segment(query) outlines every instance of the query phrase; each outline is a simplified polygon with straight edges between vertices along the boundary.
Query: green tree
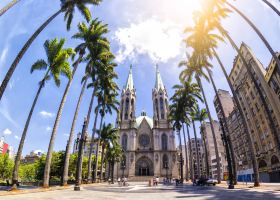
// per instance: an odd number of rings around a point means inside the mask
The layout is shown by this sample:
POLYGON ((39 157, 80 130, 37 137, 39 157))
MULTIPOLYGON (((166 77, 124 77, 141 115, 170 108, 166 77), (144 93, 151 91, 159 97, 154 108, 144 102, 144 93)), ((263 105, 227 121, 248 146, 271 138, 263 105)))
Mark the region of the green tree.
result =
POLYGON ((33 42, 52 20, 56 18, 59 14, 64 13, 65 13, 64 18, 66 22, 67 20, 67 30, 69 30, 74 16, 74 13, 75 9, 78 9, 82 15, 83 16, 84 16, 88 23, 91 19, 91 14, 89 9, 87 6, 88 4, 93 5, 98 5, 102 1, 100 0, 60 0, 61 2, 61 6, 59 10, 55 13, 37 29, 24 45, 20 51, 17 55, 5 76, 0 87, 0 101, 8 84, 16 68, 24 55, 33 42))
POLYGON ((12 174, 14 163, 12 159, 10 159, 8 154, 0 154, 0 179, 2 180, 11 179, 12 175, 12 174))
POLYGON ((36 164, 34 163, 30 164, 24 164, 20 165, 19 170, 19 177, 22 183, 23 182, 35 182, 36 180, 36 164))
POLYGON ((100 180, 104 179, 103 178, 103 171, 105 152, 109 147, 111 145, 117 143, 118 139, 119 139, 118 134, 119 133, 117 128, 114 128, 112 124, 110 123, 107 125, 104 123, 102 128, 99 134, 100 134, 100 136, 99 138, 102 149, 101 152, 101 165, 100 176, 100 180))
MULTIPOLYGON (((38 70, 44 70, 46 71, 42 79, 39 84, 39 88, 34 99, 23 131, 18 149, 15 161, 15 165, 13 173, 13 189, 16 189, 16 185, 18 180, 18 171, 23 148, 29 125, 32 116, 39 96, 41 92, 47 81, 53 77, 55 82, 56 86, 60 86, 60 76, 61 74, 65 75, 68 79, 71 79, 72 75, 70 66, 67 60, 70 56, 74 54, 74 50, 70 48, 64 49, 63 47, 66 39, 57 40, 59 39, 54 39, 52 40, 48 40, 44 43, 44 47, 46 52, 47 60, 40 59, 33 64, 31 68, 31 73, 38 70)), ((51 160, 51 157, 47 158, 51 160)))

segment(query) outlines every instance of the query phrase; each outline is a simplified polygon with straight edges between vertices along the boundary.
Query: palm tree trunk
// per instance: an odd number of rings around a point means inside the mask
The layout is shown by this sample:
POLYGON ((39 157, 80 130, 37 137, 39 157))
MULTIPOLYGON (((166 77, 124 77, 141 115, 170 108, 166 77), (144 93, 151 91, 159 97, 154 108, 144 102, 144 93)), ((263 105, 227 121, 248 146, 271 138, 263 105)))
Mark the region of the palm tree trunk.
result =
POLYGON ((22 152, 24 144, 31 118, 39 96, 41 91, 44 86, 45 82, 45 79, 49 73, 49 69, 43 79, 40 83, 40 85, 32 104, 31 109, 28 116, 21 138, 18 149, 17 154, 15 160, 15 164, 13 169, 12 184, 12 189, 17 189, 18 177, 19 168, 22 152))
POLYGON ((194 120, 192 120, 193 127, 195 140, 196 151, 196 155, 197 165, 198 178, 200 178, 201 175, 200 170, 200 163, 199 154, 197 140, 197 136, 195 124, 194 120))
POLYGON ((114 171, 115 161, 113 159, 112 164, 112 178, 111 178, 113 185, 114 183, 114 171))
MULTIPOLYGON (((280 66, 280 61, 276 54, 269 43, 259 29, 255 26, 253 22, 239 10, 234 6, 228 2, 226 0, 225 3, 234 10, 249 24, 254 30, 263 42, 269 51, 276 62, 277 64, 277 66, 280 66)), ((279 75, 280 75, 280 71, 279 67, 275 67, 277 68, 276 69, 279 75)))
POLYGON ((236 105, 241 117, 242 123, 244 127, 246 136, 247 136, 247 140, 249 145, 249 149, 253 167, 253 171, 255 176, 254 182, 254 186, 256 187, 260 185, 259 180, 259 172, 257 162, 256 154, 252 138, 249 130, 250 130, 248 125, 246 122, 246 118, 240 103, 237 95, 237 91, 235 91, 227 73, 224 66, 215 50, 216 49, 213 49, 214 55, 223 71, 225 77, 232 92, 235 104, 236 105))
POLYGON ((103 172, 104 162, 103 158, 104 159, 105 145, 106 144, 102 144, 101 158, 101 162, 100 177, 100 181, 102 181, 103 177, 103 172))
POLYGON ((90 148, 88 160, 88 173, 87 178, 88 182, 92 181, 92 176, 91 178, 92 172, 92 153, 94 144, 94 140, 96 129, 98 114, 97 110, 95 113, 95 115, 94 126, 92 131, 92 135, 91 139, 90 148))
POLYGON ((190 180, 189 179, 189 175, 188 172, 189 174, 188 164, 188 160, 187 147, 186 136, 184 127, 184 123, 182 126, 183 130, 184 142, 185 148, 185 152, 186 166, 186 181, 190 180))
POLYGON ((194 175, 193 162, 193 158, 191 144, 190 134, 189 130, 189 126, 190 125, 186 124, 188 138, 189 146, 189 156, 190 166, 191 178, 193 182, 194 180, 194 175))
POLYGON ((179 143, 180 153, 180 178, 183 183, 183 165, 182 150, 182 141, 181 137, 180 130, 178 130, 179 143))
POLYGON ((63 186, 67 186, 68 176, 69 167, 70 151, 73 139, 74 133, 74 131, 78 114, 80 109, 80 106, 84 92, 87 83, 87 79, 86 79, 83 84, 79 97, 76 107, 74 117, 72 123, 70 132, 69 137, 66 148, 65 154, 64 167, 62 180, 62 184, 63 186))
POLYGON ((210 169, 209 171, 209 165, 208 154, 206 144, 205 138, 206 137, 202 136, 204 146, 205 152, 205 157, 206 171, 206 176, 209 177, 210 177, 210 172, 209 174, 210 169))
POLYGON ((8 83, 12 76, 16 68, 23 56, 31 45, 32 43, 46 26, 57 16, 63 11, 61 9, 58 11, 53 15, 37 29, 34 33, 28 40, 24 45, 23 47, 17 55, 15 59, 7 72, 3 81, 1 84, 0 89, 0 101, 1 99, 8 84, 8 83))
MULTIPOLYGON (((207 70, 212 86, 213 86, 216 97, 221 111, 222 118, 223 119, 219 120, 222 124, 223 122, 223 127, 225 128, 226 134, 229 139, 230 140, 231 140, 231 136, 229 130, 228 125, 225 114, 224 109, 221 102, 220 96, 219 96, 217 88, 213 79, 211 71, 207 68, 207 70)), ((234 153, 231 145, 228 145, 230 158, 227 158, 229 162, 231 162, 232 169, 233 175, 232 173, 234 183, 238 182, 236 180, 237 173, 236 175, 236 166, 235 155, 234 153)), ((228 141, 227 144, 229 144, 230 141, 228 141)))
POLYGON ((13 0, 3 8, 0 10, 0 17, 11 8, 21 0, 13 0))
POLYGON ((200 79, 196 77, 197 83, 198 83, 203 96, 204 101, 208 115, 209 120, 212 134, 214 145, 216 159, 217 165, 217 173, 218 173, 217 175, 218 183, 221 183, 221 174, 220 170, 221 172, 220 165, 220 160, 217 144, 214 128, 212 119, 210 111, 207 100, 205 95, 204 90, 201 83, 200 79))
POLYGON ((58 111, 56 117, 52 132, 48 150, 47 155, 45 168, 44 175, 44 179, 43 183, 44 187, 49 187, 49 178, 51 161, 53 149, 53 147, 57 133, 57 131, 60 121, 62 114, 63 109, 72 83, 72 81, 80 61, 82 59, 82 55, 80 55, 79 59, 80 60, 75 63, 72 74, 72 78, 68 80, 67 86, 66 87, 62 98, 60 103, 58 111))
POLYGON ((278 14, 280 17, 280 11, 268 1, 266 0, 261 0, 266 4, 270 7, 270 8, 274 10, 274 12, 278 14))
MULTIPOLYGON (((98 164, 99 148, 100 138, 100 133, 99 133, 98 140, 96 145, 96 149, 95 162, 95 166, 94 177, 94 181, 95 183, 97 178, 98 164)), ((102 125, 104 116, 101 116, 101 119, 99 128, 99 132, 100 132, 102 128, 102 125)))

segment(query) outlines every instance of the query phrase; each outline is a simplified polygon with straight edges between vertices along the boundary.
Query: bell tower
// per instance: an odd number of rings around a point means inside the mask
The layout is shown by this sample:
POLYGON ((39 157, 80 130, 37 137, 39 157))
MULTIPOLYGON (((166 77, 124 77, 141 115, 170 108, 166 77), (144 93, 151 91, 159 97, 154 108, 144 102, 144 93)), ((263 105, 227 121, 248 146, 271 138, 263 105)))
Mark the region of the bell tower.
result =
POLYGON ((136 91, 134 87, 132 71, 132 66, 130 66, 130 68, 126 84, 122 91, 121 95, 120 110, 118 120, 121 127, 132 128, 134 123, 136 120, 135 114, 136 96, 136 91))
POLYGON ((152 91, 153 109, 153 118, 155 127, 162 128, 168 128, 168 111, 169 113, 168 97, 167 92, 163 83, 159 70, 158 65, 156 67, 156 80, 154 88, 152 91))

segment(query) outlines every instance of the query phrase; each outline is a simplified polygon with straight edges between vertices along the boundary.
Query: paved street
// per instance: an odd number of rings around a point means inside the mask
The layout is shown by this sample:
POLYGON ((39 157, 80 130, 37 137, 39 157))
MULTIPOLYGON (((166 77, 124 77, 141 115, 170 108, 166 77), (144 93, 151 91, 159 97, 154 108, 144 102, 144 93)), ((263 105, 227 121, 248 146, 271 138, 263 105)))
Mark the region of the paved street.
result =
POLYGON ((55 199, 64 200, 68 199, 83 200, 91 199, 120 200, 129 200, 144 199, 151 200, 158 199, 162 200, 177 199, 193 199, 197 200, 208 199, 216 199, 220 200, 231 199, 252 199, 256 200, 258 199, 265 200, 280 199, 280 187, 279 191, 257 188, 228 190, 222 187, 213 186, 205 187, 193 186, 189 184, 180 187, 160 185, 156 187, 148 187, 146 184, 138 183, 131 184, 127 187, 118 187, 117 184, 113 185, 109 185, 105 184, 101 185, 94 185, 84 186, 82 191, 73 191, 73 188, 62 190, 51 191, 34 193, 14 195, 4 196, 0 196, 0 199, 11 200, 57 200, 55 199))

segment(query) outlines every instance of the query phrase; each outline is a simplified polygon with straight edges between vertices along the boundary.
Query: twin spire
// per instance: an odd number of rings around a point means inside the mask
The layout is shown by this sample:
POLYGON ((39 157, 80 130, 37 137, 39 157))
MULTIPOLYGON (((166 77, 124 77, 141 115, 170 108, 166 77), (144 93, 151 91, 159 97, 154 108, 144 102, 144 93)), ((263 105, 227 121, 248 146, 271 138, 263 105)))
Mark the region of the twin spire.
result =
MULTIPOLYGON (((155 87, 158 91, 160 89, 164 90, 164 85, 160 74, 158 65, 156 65, 156 78, 155 87)), ((129 75, 128 76, 125 88, 127 91, 127 89, 131 90, 134 89, 134 85, 132 73, 132 65, 130 65, 129 75)))

